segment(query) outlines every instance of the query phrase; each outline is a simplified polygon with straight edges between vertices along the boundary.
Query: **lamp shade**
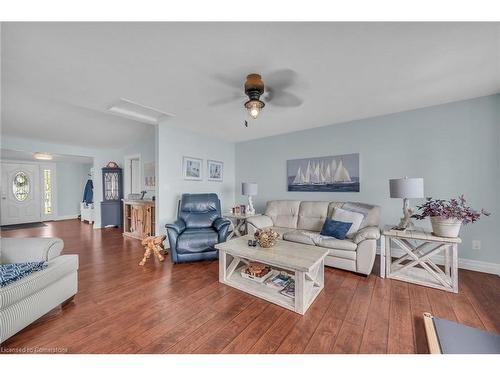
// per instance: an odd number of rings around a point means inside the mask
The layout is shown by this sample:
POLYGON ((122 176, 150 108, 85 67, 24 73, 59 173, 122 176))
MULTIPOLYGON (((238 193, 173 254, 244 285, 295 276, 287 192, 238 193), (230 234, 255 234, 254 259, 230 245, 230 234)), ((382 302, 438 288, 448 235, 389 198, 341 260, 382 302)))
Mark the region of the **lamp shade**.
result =
POLYGON ((390 191, 390 198, 424 198, 424 182, 423 178, 402 178, 398 179, 389 179, 390 191))
POLYGON ((255 183, 249 183, 243 182, 242 185, 242 195, 249 196, 256 196, 258 191, 258 185, 255 183))

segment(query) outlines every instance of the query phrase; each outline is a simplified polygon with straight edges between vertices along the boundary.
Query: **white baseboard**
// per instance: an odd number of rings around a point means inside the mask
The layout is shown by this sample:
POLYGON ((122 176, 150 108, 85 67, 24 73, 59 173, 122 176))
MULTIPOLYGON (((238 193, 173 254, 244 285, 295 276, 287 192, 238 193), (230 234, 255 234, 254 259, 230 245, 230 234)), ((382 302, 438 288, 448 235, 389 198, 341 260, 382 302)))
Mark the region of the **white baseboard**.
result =
MULTIPOLYGON (((500 264, 469 259, 459 257, 458 262, 459 268, 464 269, 481 272, 498 275, 500 276, 500 264)), ((432 261, 437 264, 442 265, 444 264, 444 257, 441 255, 436 255, 438 256, 431 257, 432 261)), ((392 248, 391 251, 394 256, 398 257, 402 256, 406 254, 403 250, 396 248, 392 248)), ((377 247, 377 254, 380 254, 380 249, 381 248, 377 247)))
POLYGON ((67 215, 59 216, 54 219, 54 221, 66 220, 73 219, 77 219, 79 215, 77 214, 75 215, 67 215))

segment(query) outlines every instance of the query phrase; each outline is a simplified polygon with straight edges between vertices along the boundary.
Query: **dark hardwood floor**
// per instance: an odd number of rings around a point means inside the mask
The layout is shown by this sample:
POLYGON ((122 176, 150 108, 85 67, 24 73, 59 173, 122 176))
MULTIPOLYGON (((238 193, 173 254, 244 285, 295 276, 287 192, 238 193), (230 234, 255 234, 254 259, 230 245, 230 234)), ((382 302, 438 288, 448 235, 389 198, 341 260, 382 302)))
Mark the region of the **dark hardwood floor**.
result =
POLYGON ((6 231, 2 235, 7 237, 54 236, 63 238, 65 242, 64 253, 79 253, 79 291, 73 302, 62 308, 55 309, 2 344, 5 353, 10 348, 44 348, 41 352, 53 350, 72 353, 427 353, 422 313, 428 311, 437 316, 500 334, 500 280, 498 276, 463 270, 459 271, 460 293, 454 294, 397 281, 378 278, 378 264, 368 278, 329 267, 325 271, 325 289, 303 317, 292 312, 219 283, 217 262, 207 262, 173 265, 168 258, 163 264, 151 258, 144 267, 137 266, 144 253, 139 241, 122 237, 118 229, 92 230, 90 226, 75 220, 48 223, 47 227, 6 231))

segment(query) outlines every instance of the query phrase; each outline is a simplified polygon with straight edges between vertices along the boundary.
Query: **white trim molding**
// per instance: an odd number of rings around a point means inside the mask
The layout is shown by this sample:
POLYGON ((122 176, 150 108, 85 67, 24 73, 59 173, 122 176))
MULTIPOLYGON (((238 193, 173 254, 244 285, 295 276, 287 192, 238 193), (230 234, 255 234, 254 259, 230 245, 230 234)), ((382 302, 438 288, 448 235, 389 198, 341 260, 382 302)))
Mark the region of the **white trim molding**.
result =
MULTIPOLYGON (((458 268, 464 269, 496 275, 500 275, 500 264, 475 260, 466 258, 458 258, 458 268)), ((437 256, 432 257, 433 262, 440 265, 444 265, 444 257, 441 255, 437 256)), ((390 251, 396 256, 399 257, 405 255, 405 253, 402 249, 394 248, 390 251)), ((377 247, 377 254, 381 255, 380 254, 380 247, 377 247)))

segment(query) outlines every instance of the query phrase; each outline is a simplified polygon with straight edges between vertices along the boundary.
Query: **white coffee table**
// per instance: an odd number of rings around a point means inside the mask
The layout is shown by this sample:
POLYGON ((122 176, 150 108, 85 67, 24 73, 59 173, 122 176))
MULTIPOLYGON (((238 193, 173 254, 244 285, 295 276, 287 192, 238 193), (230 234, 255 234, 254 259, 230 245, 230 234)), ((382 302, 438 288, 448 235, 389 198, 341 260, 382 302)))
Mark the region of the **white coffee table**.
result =
POLYGON ((214 246, 219 250, 219 281, 240 290, 271 302, 300 314, 304 314, 324 287, 324 260, 329 251, 313 246, 278 240, 276 245, 271 248, 253 247, 248 247, 248 240, 254 237, 246 235, 214 246), (251 261, 256 261, 268 265, 277 270, 284 270, 294 275, 295 283, 295 297, 293 298, 283 295, 277 290, 259 282, 243 278, 237 270, 251 261))

